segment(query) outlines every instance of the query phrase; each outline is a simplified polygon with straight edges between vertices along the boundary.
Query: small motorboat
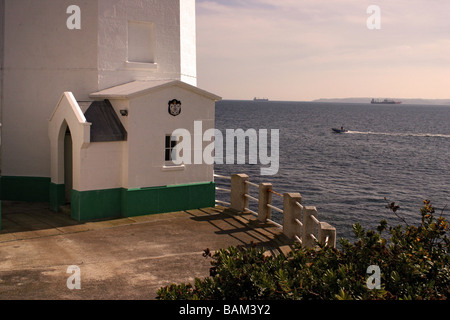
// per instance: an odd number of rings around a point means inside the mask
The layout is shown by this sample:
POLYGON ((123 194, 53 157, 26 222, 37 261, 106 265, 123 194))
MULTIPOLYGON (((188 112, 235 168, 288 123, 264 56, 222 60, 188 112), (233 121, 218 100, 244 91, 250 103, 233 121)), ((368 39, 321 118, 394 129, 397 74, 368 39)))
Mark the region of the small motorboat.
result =
POLYGON ((349 131, 346 129, 344 129, 344 127, 339 128, 341 129, 336 128, 332 128, 333 132, 338 133, 345 133, 349 131))

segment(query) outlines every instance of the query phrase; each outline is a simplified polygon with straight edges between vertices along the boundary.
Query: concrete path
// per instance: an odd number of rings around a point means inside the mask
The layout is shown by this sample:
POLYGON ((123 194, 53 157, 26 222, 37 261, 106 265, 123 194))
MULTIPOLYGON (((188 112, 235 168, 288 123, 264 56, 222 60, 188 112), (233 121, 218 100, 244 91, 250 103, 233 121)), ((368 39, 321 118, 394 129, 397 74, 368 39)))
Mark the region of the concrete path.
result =
POLYGON ((67 215, 54 213, 48 210, 48 204, 9 202, 2 202, 2 229, 0 233, 0 300, 11 299, 155 299, 158 288, 174 283, 192 282, 195 277, 203 278, 209 276, 210 259, 202 257, 204 250, 208 248, 212 251, 230 246, 256 244, 276 254, 280 250, 289 250, 291 242, 283 236, 280 229, 270 224, 258 223, 252 215, 239 215, 221 207, 193 210, 163 214, 81 223, 73 220, 67 215), (70 290, 67 286, 67 280, 73 274, 67 273, 68 267, 74 265, 80 269, 81 289, 70 290))

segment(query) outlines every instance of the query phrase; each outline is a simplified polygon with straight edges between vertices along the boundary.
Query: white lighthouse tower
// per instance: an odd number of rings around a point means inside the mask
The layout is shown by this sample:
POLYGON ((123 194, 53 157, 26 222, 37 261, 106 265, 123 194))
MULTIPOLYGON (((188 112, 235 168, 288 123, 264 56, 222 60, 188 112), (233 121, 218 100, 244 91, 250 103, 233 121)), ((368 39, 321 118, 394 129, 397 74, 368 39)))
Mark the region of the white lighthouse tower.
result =
POLYGON ((80 220, 155 213, 204 207, 214 205, 213 165, 201 164, 172 165, 166 155, 167 149, 176 147, 170 134, 178 128, 193 129, 194 121, 202 120, 204 130, 214 128, 214 104, 220 97, 197 88, 195 16, 195 0, 0 0, 0 31, 1 159, 0 195, 2 200, 32 201, 49 202, 52 209, 58 211, 60 206, 70 203, 73 218, 80 220), (176 115, 168 113, 168 103, 178 101, 182 111, 176 115))

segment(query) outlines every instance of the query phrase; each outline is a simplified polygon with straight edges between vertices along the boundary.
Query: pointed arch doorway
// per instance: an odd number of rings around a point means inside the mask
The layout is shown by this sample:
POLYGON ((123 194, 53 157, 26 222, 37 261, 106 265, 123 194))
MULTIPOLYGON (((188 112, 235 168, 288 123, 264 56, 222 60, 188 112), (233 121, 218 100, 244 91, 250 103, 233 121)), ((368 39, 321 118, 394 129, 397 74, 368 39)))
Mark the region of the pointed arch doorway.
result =
POLYGON ((75 176, 74 169, 75 167, 74 162, 76 134, 75 135, 67 119, 61 119, 58 126, 54 126, 55 130, 51 140, 52 150, 51 159, 52 157, 52 180, 50 186, 50 205, 52 210, 56 212, 62 211, 69 214, 71 210, 72 196, 72 191, 74 187, 75 176))
POLYGON ((50 166, 51 172, 50 195, 50 204, 51 210, 58 212, 66 209, 70 209, 70 213, 73 219, 80 220, 79 215, 74 215, 74 209, 77 205, 79 201, 74 195, 75 190, 80 190, 81 150, 88 147, 90 143, 90 133, 91 123, 87 122, 83 112, 75 98, 71 92, 64 92, 49 120, 49 126, 48 130, 50 142, 50 166), (71 206, 66 206, 69 202, 71 206))
POLYGON ((66 130, 65 128, 64 143, 64 181, 65 193, 64 200, 66 206, 70 206, 71 200, 71 192, 73 188, 73 145, 71 132, 69 126, 65 122, 66 130))

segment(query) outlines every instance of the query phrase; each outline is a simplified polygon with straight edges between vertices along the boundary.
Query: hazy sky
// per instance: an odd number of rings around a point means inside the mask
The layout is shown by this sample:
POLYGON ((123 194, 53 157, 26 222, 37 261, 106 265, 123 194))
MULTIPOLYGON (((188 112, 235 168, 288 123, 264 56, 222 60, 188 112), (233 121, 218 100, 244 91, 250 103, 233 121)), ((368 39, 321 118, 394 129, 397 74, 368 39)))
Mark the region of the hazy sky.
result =
POLYGON ((251 99, 256 96, 279 100, 309 100, 321 98, 363 97, 412 98, 450 98, 450 0, 233 0, 197 0, 197 47, 199 87, 221 96, 225 99, 251 99), (367 21, 372 15, 366 11, 370 5, 377 5, 381 10, 381 29, 370 30, 367 26, 367 21))

